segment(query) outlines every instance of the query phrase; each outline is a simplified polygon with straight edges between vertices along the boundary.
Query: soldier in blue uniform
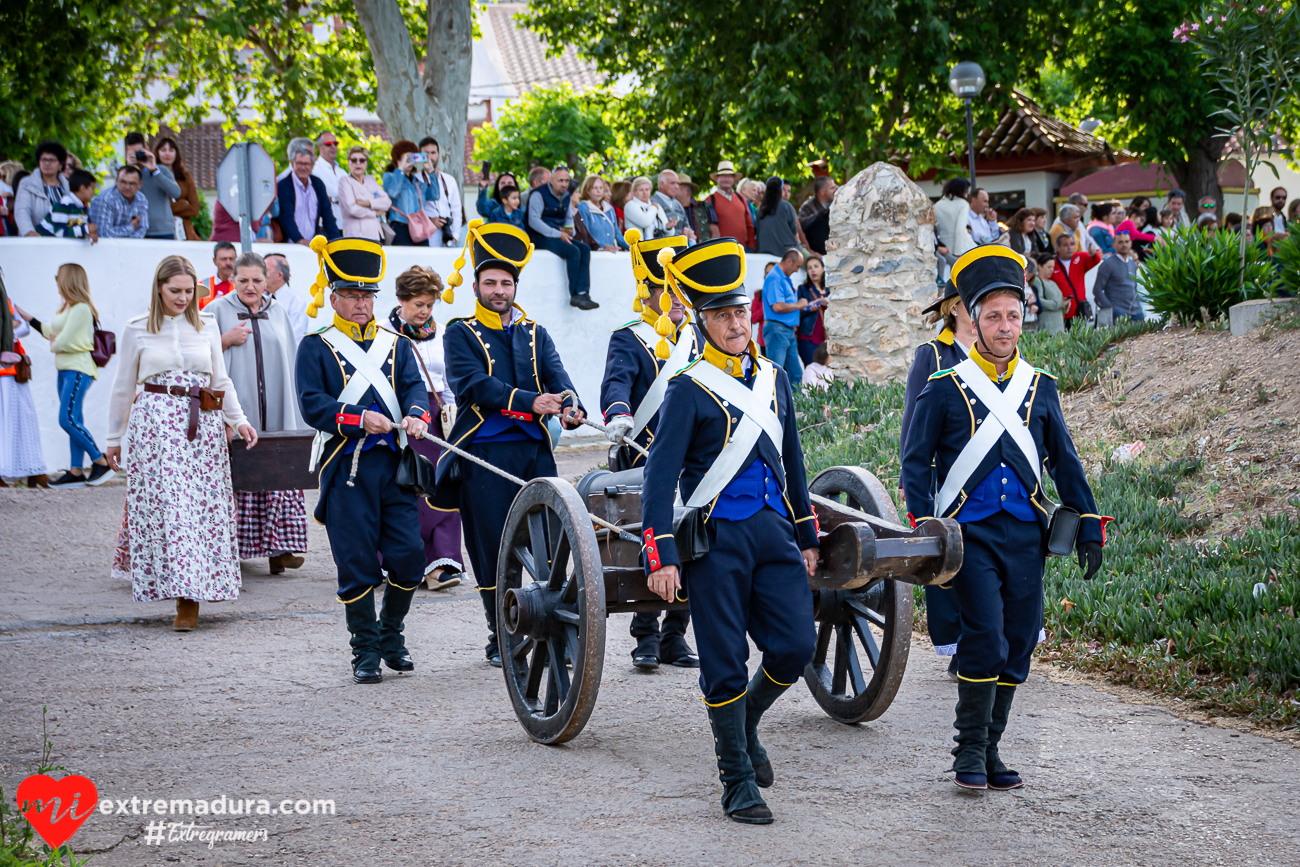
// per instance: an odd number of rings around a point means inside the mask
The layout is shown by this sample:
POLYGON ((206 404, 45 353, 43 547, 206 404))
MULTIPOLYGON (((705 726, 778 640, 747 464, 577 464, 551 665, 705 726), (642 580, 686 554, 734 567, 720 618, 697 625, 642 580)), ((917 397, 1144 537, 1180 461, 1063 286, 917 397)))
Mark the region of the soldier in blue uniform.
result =
POLYGON ((383 249, 374 241, 350 238, 330 240, 317 236, 310 245, 319 257, 321 272, 314 285, 308 313, 315 318, 329 287, 333 324, 303 337, 296 358, 297 391, 303 418, 318 432, 312 455, 312 468, 320 467, 316 520, 326 526, 338 573, 338 598, 345 606, 352 647, 354 680, 358 683, 381 683, 380 659, 394 671, 411 671, 415 667, 402 637, 403 622, 423 573, 423 551, 415 495, 400 490, 394 482, 400 451, 408 436, 423 437, 430 419, 427 395, 410 341, 376 323, 372 305, 385 269, 383 249), (382 608, 376 620, 374 590, 385 582, 376 552, 381 552, 387 577, 382 608))
POLYGON ((670 380, 661 415, 672 422, 659 426, 647 466, 643 488, 643 558, 651 590, 668 600, 680 593, 689 600, 701 665, 700 683, 713 731, 725 812, 736 822, 766 825, 774 820, 758 790, 775 782, 771 763, 756 734, 761 715, 799 678, 814 653, 815 633, 811 592, 807 580, 818 560, 818 533, 811 507, 790 386, 785 372, 760 355, 750 339, 749 299, 744 290, 744 251, 734 239, 721 237, 674 255, 671 249, 659 252, 669 290, 692 305, 707 339, 701 358, 670 380), (674 539, 674 502, 678 488, 692 519, 703 521, 709 544, 707 553, 683 551, 695 533, 674 539), (762 664, 751 680, 747 672, 748 633, 763 654, 762 664), (682 552, 699 555, 683 565, 682 552))
MULTIPOLYGON (((900 436, 900 458, 906 451, 907 439, 916 400, 931 375, 939 370, 952 368, 967 358, 975 338, 973 325, 962 304, 954 283, 949 279, 944 285, 939 300, 922 311, 928 325, 943 320, 943 328, 935 338, 917 347, 906 381, 905 399, 900 436)), ((929 585, 925 587, 927 629, 937 655, 951 657, 948 671, 950 679, 957 680, 956 651, 961 628, 959 610, 953 585, 929 585)))
POLYGON ((1081 515, 1075 545, 1084 579, 1091 579, 1100 568, 1107 518, 1098 514, 1094 499, 1064 420, 1053 376, 1021 359, 1017 348, 1024 308, 1024 260, 1008 248, 990 244, 967 252, 952 268, 952 278, 975 327, 976 340, 968 359, 932 374, 917 399, 908 434, 901 475, 910 518, 952 517, 962 524, 965 560, 953 583, 960 607, 961 633, 957 651, 959 701, 956 710, 955 783, 966 788, 1016 789, 1024 782, 1000 760, 999 747, 1017 686, 1026 680, 1042 621, 1042 583, 1048 533, 1055 507, 1045 496, 1040 479, 1046 462, 1065 506, 1081 515), (937 471, 938 493, 932 487, 931 466, 937 471))
MULTIPOLYGON (((616 329, 610 338, 600 400, 609 438, 615 445, 610 451, 610 469, 616 472, 644 465, 644 456, 625 445, 626 438, 648 449, 658 426, 660 409, 670 379, 699 355, 704 341, 681 300, 666 290, 664 272, 657 259, 658 251, 669 248, 679 252, 688 245, 684 235, 643 241, 638 230, 631 229, 624 235, 630 247, 637 292, 634 310, 642 316, 616 329)), ((666 612, 661 630, 657 612, 640 612, 633 616, 629 633, 638 642, 632 653, 634 666, 651 671, 663 662, 679 667, 697 668, 700 663, 684 637, 689 624, 689 610, 677 610, 666 612)))
MULTIPOLYGON (((519 275, 534 250, 526 232, 510 224, 470 221, 465 245, 475 274, 474 291, 477 299, 474 316, 450 320, 443 336, 448 383, 455 395, 458 413, 448 441, 498 468, 526 480, 558 474, 546 425, 547 416, 558 415, 567 428, 577 427, 585 413, 574 398, 562 404, 561 393, 575 390, 548 332, 514 303, 519 275)), ((485 651, 489 664, 501 666, 496 630, 496 570, 499 547, 509 510, 519 486, 449 451, 443 451, 436 466, 437 491, 430 502, 434 508, 459 509, 463 523, 466 545, 488 622, 489 636, 485 651)), ((463 257, 456 261, 457 272, 450 276, 443 300, 451 302, 465 262, 463 257)))

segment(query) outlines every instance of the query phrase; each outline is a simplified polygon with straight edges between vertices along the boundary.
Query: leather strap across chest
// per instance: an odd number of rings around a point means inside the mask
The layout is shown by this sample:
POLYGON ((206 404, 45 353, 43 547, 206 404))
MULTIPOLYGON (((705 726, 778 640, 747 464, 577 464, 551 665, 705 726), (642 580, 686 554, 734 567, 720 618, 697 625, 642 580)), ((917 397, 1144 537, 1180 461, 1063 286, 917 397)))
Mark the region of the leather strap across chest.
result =
POLYGON ((744 468, 744 462, 761 436, 766 434, 780 456, 783 451, 783 427, 772 407, 775 402, 776 367, 770 362, 761 358, 756 360, 757 367, 752 390, 738 380, 706 362, 697 363, 683 372, 727 404, 733 406, 743 414, 742 419, 686 504, 687 508, 699 508, 713 501, 744 468))
POLYGON ((997 388, 975 361, 968 359, 952 369, 959 381, 981 403, 989 409, 989 413, 953 463, 936 498, 934 515, 942 517, 964 489, 985 457, 995 446, 1004 432, 1009 434, 1030 465, 1037 481, 1041 481, 1041 461, 1026 419, 1020 415, 1019 410, 1035 380, 1033 368, 1022 360, 1017 363, 1016 370, 1004 391, 997 388))

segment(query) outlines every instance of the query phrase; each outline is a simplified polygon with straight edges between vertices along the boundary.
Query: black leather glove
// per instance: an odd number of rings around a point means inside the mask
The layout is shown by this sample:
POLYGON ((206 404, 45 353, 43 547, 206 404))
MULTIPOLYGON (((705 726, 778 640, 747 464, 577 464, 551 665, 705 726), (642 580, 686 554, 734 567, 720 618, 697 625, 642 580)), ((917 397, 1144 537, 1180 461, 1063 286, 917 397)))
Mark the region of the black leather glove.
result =
POLYGON ((1079 542, 1076 549, 1080 568, 1084 570, 1083 580, 1092 580, 1101 567, 1102 559, 1102 547, 1101 543, 1094 541, 1079 542))

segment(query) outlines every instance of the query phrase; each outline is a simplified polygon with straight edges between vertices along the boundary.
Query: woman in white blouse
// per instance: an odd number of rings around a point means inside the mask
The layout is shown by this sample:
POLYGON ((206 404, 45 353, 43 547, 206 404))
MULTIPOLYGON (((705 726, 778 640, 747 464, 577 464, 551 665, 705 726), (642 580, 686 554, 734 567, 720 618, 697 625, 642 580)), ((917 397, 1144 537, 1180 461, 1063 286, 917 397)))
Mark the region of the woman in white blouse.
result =
POLYGON ((176 255, 164 257, 155 273, 149 313, 128 321, 120 337, 117 372, 112 389, 106 455, 112 467, 119 470, 126 441, 127 491, 125 513, 112 568, 114 576, 131 580, 136 601, 178 600, 174 629, 187 632, 196 626, 200 601, 236 600, 240 585, 234 502, 227 445, 237 431, 249 449, 257 443, 257 434, 245 418, 223 361, 220 330, 212 316, 198 312, 197 275, 189 260, 176 255), (221 410, 202 410, 200 388, 222 393, 221 410))
POLYGON ((661 206, 651 200, 651 182, 648 177, 642 176, 634 179, 632 183, 632 196, 624 207, 624 218, 627 229, 637 228, 642 238, 647 240, 666 235, 670 228, 666 214, 661 206))
MULTIPOLYGON (((442 339, 432 315, 434 305, 440 298, 444 287, 440 276, 430 269, 414 266, 396 277, 396 289, 399 305, 389 314, 389 321, 395 331, 411 340, 428 394, 429 405, 435 418, 430 432, 444 438, 449 434, 455 420, 454 395, 447 384, 442 339)), ((422 498, 419 502, 420 535, 423 540, 426 560, 425 581, 431 591, 458 585, 463 571, 460 512, 435 510, 422 498)), ((442 448, 427 439, 412 439, 410 445, 436 465, 442 448)))
POLYGON ((341 231, 344 236, 381 240, 379 218, 387 213, 392 204, 391 198, 379 185, 373 176, 367 173, 368 165, 368 154, 364 147, 354 146, 349 151, 347 157, 349 174, 338 181, 338 198, 341 215, 341 231))

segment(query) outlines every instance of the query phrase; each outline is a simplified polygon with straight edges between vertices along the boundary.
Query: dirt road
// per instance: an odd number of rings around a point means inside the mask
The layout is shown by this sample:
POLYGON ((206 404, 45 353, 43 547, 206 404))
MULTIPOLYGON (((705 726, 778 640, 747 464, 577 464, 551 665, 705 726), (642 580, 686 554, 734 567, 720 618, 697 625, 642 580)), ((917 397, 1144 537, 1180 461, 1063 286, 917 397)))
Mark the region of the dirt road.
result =
POLYGON ((472 589, 420 594, 407 623, 417 672, 366 687, 351 684, 342 608, 335 603, 327 540, 313 523, 308 564, 290 577, 267 577, 265 563, 248 563, 239 602, 204 606, 197 632, 173 633, 170 606, 138 604, 106 574, 124 489, 110 485, 78 491, 0 490, 0 780, 9 798, 38 755, 41 707, 47 705, 57 761, 93 780, 114 814, 93 814, 72 840, 97 865, 208 864, 648 865, 855 864, 926 865, 1069 865, 1296 864, 1300 832, 1300 752, 1285 743, 1188 722, 1157 706, 1130 703, 1080 684, 1049 682, 1038 670, 1018 696, 1003 752, 1029 783, 1022 792, 975 795, 959 791, 945 779, 955 687, 919 638, 898 700, 879 721, 853 728, 830 721, 798 684, 763 723, 778 779, 768 798, 779 820, 767 828, 740 827, 722 817, 707 724, 693 673, 672 668, 648 676, 632 672, 626 616, 612 617, 600 700, 588 728, 568 746, 544 748, 529 741, 513 717, 500 672, 483 663, 484 615, 472 589), (266 840, 149 843, 150 824, 193 822, 216 831, 266 831, 266 840), (335 815, 230 815, 231 800, 334 801, 335 815), (141 801, 212 800, 225 796, 227 813, 216 816, 142 814, 141 801))

